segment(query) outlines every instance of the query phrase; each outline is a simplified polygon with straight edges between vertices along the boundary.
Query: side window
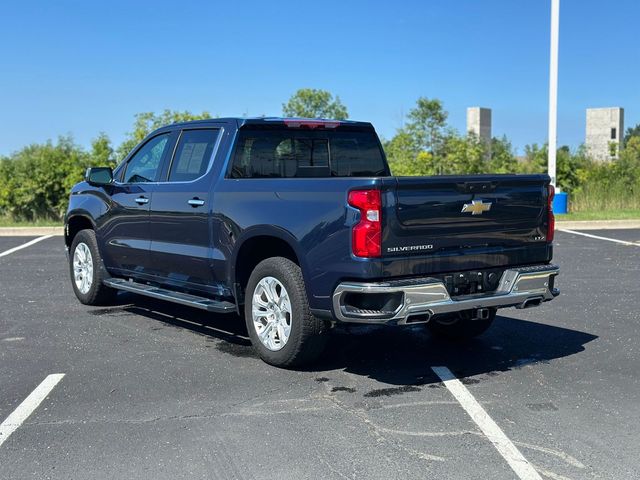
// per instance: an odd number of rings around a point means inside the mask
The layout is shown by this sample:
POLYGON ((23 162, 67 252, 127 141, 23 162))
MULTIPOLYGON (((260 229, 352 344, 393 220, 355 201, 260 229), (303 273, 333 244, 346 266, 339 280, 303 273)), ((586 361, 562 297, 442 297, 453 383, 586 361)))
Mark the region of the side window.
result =
POLYGON ((219 134, 219 130, 215 129, 200 129, 198 130, 186 130, 182 132, 172 163, 169 175, 169 181, 189 181, 194 180, 204 175, 208 169, 211 161, 217 138, 219 134))
POLYGON ((156 181, 162 158, 171 134, 167 133, 155 137, 149 140, 127 163, 123 178, 123 183, 137 183, 152 182, 156 181))

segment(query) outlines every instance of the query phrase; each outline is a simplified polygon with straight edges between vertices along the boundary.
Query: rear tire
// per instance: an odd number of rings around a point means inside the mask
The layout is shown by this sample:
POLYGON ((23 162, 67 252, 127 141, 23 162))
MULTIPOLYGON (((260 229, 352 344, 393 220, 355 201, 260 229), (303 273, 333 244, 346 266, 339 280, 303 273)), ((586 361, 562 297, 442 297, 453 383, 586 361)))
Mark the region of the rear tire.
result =
POLYGON ((489 317, 486 319, 472 319, 473 311, 465 311, 433 317, 427 326, 433 336, 450 340, 466 340, 477 337, 487 331, 495 319, 497 309, 490 309, 489 317))
POLYGON ((296 367, 315 360, 321 353, 325 344, 325 323, 311 314, 302 273, 299 266, 290 260, 282 257, 273 257, 260 262, 253 271, 247 284, 245 300, 245 317, 247 329, 254 349, 262 360, 272 365, 280 367, 296 367))
POLYGON ((98 247, 94 230, 84 229, 77 233, 72 242, 69 254, 69 261, 71 281, 74 292, 79 301, 86 305, 105 305, 111 303, 115 298, 117 291, 104 285, 103 280, 108 277, 98 247))

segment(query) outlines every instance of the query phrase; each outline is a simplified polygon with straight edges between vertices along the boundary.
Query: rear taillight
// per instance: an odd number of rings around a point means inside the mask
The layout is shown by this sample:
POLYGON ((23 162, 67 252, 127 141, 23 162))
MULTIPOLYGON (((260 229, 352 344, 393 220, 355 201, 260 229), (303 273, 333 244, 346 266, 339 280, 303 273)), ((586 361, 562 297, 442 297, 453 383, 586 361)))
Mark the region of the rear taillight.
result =
POLYGON ((552 242, 554 238, 555 224, 555 218, 552 207, 552 204, 555 193, 555 189, 553 185, 549 185, 548 188, 547 206, 548 208, 548 219, 547 238, 547 242, 552 242))
POLYGON ((360 212, 360 220, 352 229, 352 251, 355 256, 369 258, 381 256, 381 194, 380 190, 372 190, 356 190, 349 192, 348 199, 348 204, 353 207, 357 208, 360 212))

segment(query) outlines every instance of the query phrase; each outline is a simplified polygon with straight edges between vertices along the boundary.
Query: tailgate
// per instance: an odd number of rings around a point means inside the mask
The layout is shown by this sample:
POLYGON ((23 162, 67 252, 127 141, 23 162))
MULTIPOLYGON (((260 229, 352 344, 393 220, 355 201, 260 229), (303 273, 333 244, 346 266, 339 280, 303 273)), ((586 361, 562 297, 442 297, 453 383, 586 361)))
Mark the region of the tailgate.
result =
POLYGON ((397 177, 387 183, 386 187, 383 217, 383 256, 410 255, 428 255, 446 251, 459 251, 463 253, 471 249, 485 249, 487 253, 500 248, 544 243, 546 239, 547 205, 547 186, 550 180, 547 175, 480 175, 475 176, 397 177))

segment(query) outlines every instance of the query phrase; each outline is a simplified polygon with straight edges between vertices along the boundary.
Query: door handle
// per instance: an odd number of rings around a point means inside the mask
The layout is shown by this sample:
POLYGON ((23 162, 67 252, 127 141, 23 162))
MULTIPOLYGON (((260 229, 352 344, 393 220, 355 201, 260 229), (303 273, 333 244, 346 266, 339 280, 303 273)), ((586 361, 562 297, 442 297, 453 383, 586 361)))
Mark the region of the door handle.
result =
POLYGON ((140 205, 143 205, 148 203, 149 201, 150 200, 145 197, 142 196, 137 198, 134 201, 140 205))
POLYGON ((203 200, 196 198, 188 200, 188 204, 195 208, 196 207, 203 206, 205 202, 203 200))

